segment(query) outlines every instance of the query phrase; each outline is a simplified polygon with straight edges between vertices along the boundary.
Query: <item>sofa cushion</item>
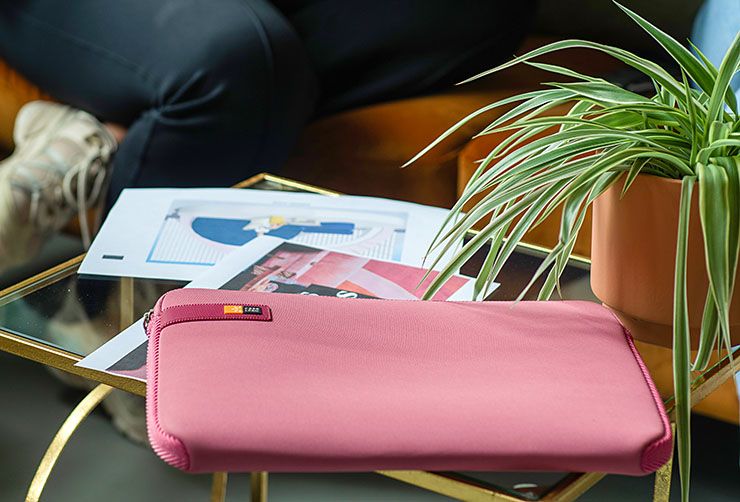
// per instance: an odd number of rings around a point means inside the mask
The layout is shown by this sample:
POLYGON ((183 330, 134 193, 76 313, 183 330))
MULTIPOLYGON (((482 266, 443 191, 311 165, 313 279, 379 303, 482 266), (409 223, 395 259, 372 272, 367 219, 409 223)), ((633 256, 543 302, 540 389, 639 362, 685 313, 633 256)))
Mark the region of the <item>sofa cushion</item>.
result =
POLYGON ((30 101, 41 99, 50 99, 43 92, 9 67, 0 58, 0 151, 8 151, 12 150, 12 133, 16 115, 21 107, 25 104, 30 101))

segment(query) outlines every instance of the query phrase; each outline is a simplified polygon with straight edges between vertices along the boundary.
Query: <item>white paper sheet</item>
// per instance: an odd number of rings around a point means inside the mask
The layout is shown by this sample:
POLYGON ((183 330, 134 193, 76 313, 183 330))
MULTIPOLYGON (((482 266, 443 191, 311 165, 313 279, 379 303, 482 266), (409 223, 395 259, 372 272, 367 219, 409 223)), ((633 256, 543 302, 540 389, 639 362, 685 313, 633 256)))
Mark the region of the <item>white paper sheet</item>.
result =
POLYGON ((379 198, 352 196, 338 196, 246 189, 126 189, 121 195, 109 214, 79 269, 82 274, 168 279, 188 281, 196 278, 235 249, 258 236, 267 234, 289 239, 295 242, 381 259, 397 261, 412 265, 420 265, 430 244, 448 212, 444 209, 379 198))
MULTIPOLYGON (((361 292, 378 297, 397 299, 412 299, 421 297, 428 282, 418 289, 414 287, 424 274, 422 269, 397 263, 320 249, 273 237, 261 236, 241 247, 186 286, 190 288, 240 289, 287 292, 299 294, 333 294, 326 289, 336 290, 336 296, 350 297, 352 292, 361 292), (295 255, 300 251, 305 253, 306 261, 295 255), (332 265, 321 269, 322 259, 332 265), (335 267, 339 260, 347 267, 335 267), (294 289, 290 291, 280 290, 282 286, 294 289), (272 272, 267 274, 260 272, 264 269, 272 272)), ((76 365, 130 378, 145 381, 146 344, 147 338, 143 328, 143 318, 128 328, 81 361, 76 365)), ((435 299, 444 300, 471 300, 473 291, 473 279, 455 275, 435 299)))

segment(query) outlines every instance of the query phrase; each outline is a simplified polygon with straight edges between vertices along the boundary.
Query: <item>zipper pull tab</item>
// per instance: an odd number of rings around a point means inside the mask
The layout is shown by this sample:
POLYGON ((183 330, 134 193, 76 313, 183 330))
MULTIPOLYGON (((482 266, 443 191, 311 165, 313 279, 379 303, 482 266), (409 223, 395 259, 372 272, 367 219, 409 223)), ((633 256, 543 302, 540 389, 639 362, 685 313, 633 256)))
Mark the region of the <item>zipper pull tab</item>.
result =
POLYGON ((148 335, 148 328, 151 318, 153 314, 153 309, 151 309, 143 315, 143 324, 144 330, 148 335))

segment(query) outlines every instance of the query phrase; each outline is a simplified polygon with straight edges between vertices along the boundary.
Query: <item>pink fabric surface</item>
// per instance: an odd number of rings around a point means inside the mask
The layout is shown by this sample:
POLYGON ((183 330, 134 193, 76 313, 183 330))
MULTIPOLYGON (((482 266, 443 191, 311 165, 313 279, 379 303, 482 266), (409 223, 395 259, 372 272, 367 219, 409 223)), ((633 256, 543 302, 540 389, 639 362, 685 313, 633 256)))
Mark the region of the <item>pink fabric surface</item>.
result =
POLYGON ((670 431, 662 404, 629 336, 608 310, 592 302, 439 302, 364 300, 232 291, 185 289, 167 293, 158 303, 149 330, 147 410, 150 439, 155 450, 168 463, 187 471, 366 471, 382 469, 591 471, 638 474, 654 471, 671 456, 670 431), (223 314, 223 305, 269 305, 270 321, 223 314))

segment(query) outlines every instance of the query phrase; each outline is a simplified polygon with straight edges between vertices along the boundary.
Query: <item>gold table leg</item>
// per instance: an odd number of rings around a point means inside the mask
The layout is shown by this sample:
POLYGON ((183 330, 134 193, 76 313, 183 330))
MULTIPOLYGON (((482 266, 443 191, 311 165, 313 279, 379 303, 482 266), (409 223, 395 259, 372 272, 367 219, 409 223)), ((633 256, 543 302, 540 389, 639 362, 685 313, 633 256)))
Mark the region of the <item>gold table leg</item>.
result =
POLYGON ((671 481, 673 460, 672 458, 655 473, 655 481, 653 498, 653 502, 668 502, 670 498, 671 481))
POLYGON ((42 459, 31 483, 26 498, 26 502, 37 502, 39 499, 52 470, 62 451, 73 434, 82 422, 103 399, 112 391, 112 387, 101 384, 96 387, 77 405, 64 422, 52 440, 42 459))
POLYGON ((130 277, 122 277, 120 280, 120 329, 123 330, 129 327, 134 321, 134 279, 130 277))
POLYGON ((225 502, 226 492, 227 488, 228 474, 225 472, 218 472, 213 474, 212 486, 211 493, 211 502, 225 502))
MULTIPOLYGON (((439 473, 424 471, 377 471, 375 473, 453 498, 473 502, 519 502, 524 499, 501 492, 497 488, 480 485, 439 473)), ((593 473, 571 474, 559 483, 541 500, 546 501, 569 502, 575 500, 603 478, 605 473, 593 473)))
POLYGON ((268 473, 263 471, 261 472, 255 472, 251 473, 251 502, 267 502, 268 494, 268 473))
POLYGON ((521 502, 521 499, 481 486, 462 480, 452 478, 440 473, 425 471, 400 471, 377 471, 375 473, 403 482, 449 497, 470 502, 521 502))
MULTIPOLYGON (((655 474, 655 482, 654 487, 653 502, 669 502, 672 477, 672 472, 673 456, 672 454, 667 463, 662 466, 655 474)), ((671 422, 671 426, 673 435, 673 442, 675 445, 675 423, 671 422)))
POLYGON ((542 500, 546 501, 569 502, 577 500, 577 499, 605 477, 606 473, 593 472, 588 473, 571 474, 555 486, 542 500))

